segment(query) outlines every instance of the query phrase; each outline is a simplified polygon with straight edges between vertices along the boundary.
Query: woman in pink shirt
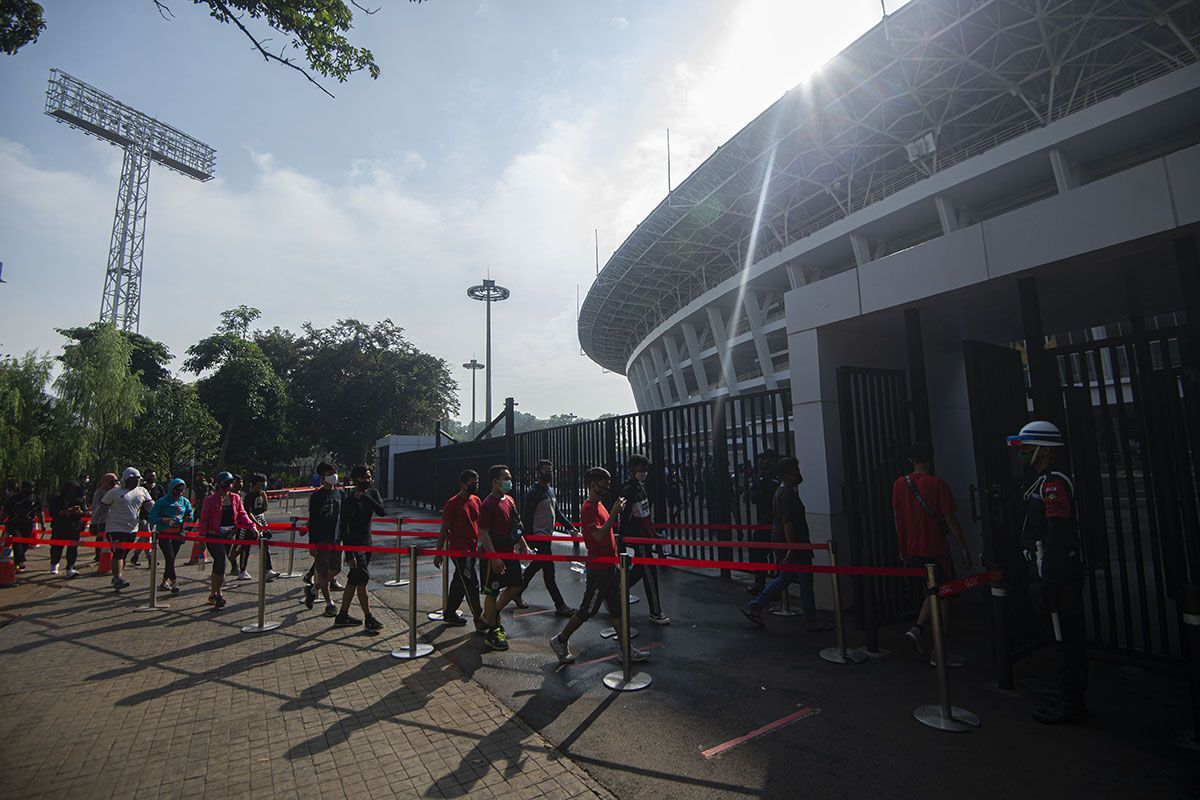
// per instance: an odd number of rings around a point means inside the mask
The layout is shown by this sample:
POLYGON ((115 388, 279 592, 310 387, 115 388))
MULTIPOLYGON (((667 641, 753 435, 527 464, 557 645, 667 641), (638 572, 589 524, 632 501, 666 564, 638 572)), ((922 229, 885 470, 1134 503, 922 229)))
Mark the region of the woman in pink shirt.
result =
MULTIPOLYGON (((229 471, 223 471, 216 476, 217 491, 205 498, 202 507, 197 532, 201 538, 233 539, 238 530, 258 532, 255 522, 246 512, 241 498, 232 488, 235 478, 229 471)), ((223 583, 228 545, 208 543, 207 548, 213 559, 210 595, 207 602, 219 609, 225 606, 226 602, 221 592, 223 583)))

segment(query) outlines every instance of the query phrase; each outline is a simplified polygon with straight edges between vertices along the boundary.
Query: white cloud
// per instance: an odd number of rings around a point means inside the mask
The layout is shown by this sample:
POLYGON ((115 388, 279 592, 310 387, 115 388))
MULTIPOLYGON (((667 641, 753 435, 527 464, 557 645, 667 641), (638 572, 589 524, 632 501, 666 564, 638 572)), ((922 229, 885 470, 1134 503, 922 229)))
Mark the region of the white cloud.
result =
POLYGON ((629 26, 629 20, 622 16, 614 16, 611 20, 612 25, 619 30, 627 29, 629 26))

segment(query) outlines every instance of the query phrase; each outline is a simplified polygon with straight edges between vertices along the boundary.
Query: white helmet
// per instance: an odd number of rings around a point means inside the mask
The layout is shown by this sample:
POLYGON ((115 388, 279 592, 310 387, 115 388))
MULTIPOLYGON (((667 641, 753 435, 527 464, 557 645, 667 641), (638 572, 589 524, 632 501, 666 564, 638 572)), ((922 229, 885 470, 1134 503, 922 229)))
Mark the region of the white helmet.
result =
POLYGON ((1007 444, 1011 447, 1017 447, 1027 445, 1053 447, 1060 447, 1065 445, 1063 434, 1057 426, 1050 422, 1041 420, 1037 420, 1026 424, 1017 435, 1007 437, 1007 444))

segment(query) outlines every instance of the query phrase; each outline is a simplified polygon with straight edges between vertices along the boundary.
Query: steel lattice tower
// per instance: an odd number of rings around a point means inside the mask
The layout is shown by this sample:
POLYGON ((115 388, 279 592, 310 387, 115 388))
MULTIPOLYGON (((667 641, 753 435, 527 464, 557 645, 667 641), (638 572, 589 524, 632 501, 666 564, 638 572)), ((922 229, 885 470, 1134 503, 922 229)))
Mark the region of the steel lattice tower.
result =
POLYGON ((179 173, 200 181, 211 180, 215 164, 215 150, 206 144, 120 102, 109 95, 57 69, 52 69, 47 91, 45 113, 76 128, 123 148, 124 153, 99 320, 125 331, 137 332, 140 327, 140 300, 143 266, 144 238, 151 161, 157 162, 179 173))

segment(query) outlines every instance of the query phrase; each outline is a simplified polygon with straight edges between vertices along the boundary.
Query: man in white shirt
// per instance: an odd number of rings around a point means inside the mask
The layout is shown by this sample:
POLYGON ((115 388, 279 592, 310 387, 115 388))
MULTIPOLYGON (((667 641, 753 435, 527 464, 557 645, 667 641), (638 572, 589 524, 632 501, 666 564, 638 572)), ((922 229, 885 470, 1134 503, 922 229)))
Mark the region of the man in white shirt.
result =
POLYGON ((148 512, 154 503, 150 494, 141 484, 141 474, 136 468, 127 467, 122 474, 122 485, 107 491, 101 502, 107 508, 106 535, 113 546, 112 579, 114 590, 119 592, 130 585, 123 577, 127 550, 119 545, 135 541, 140 517, 143 510, 148 512))

